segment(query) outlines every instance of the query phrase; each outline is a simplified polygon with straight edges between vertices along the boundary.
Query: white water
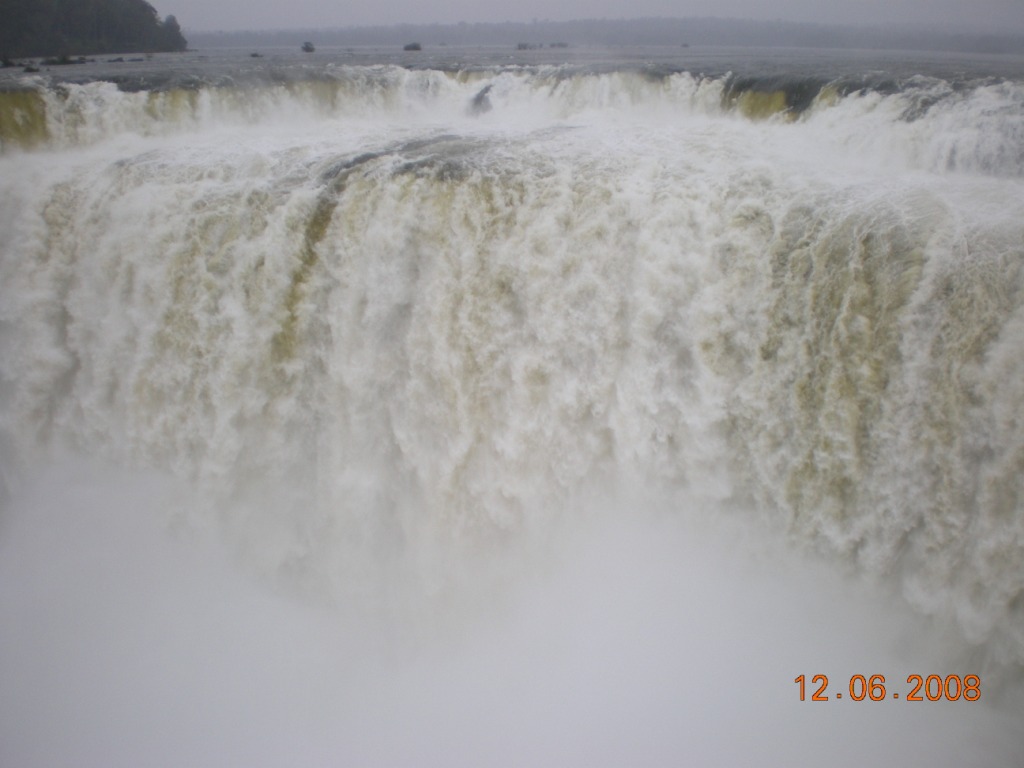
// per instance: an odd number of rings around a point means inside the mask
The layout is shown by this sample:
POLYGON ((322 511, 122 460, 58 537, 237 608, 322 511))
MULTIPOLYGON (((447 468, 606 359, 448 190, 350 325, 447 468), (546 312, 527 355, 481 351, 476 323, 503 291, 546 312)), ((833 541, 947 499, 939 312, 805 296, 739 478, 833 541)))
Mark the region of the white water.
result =
MULTIPOLYGON (((364 107, 280 92, 224 109, 188 110, 189 120, 90 122, 61 148, 4 155, 0 213, 0 408, 7 501, 0 522, 0 609, 12 640, 1 653, 0 740, 14 765, 115 764, 798 764, 823 751, 837 764, 1006 765, 1021 754, 1019 676, 1024 657, 1022 459, 1024 194, 1011 155, 1020 122, 1011 85, 978 90, 910 123, 898 120, 901 96, 852 96, 791 122, 750 122, 721 107, 721 85, 680 75, 658 84, 616 74, 527 89, 517 73, 494 76, 491 112, 472 118, 465 105, 482 84, 415 72, 429 87, 357 90, 364 107), (982 674, 984 703, 798 702, 794 677, 824 673, 837 680, 883 673, 902 695, 907 674, 982 674), (997 99, 1007 119, 973 120, 978 102, 997 99)), ((142 99, 85 85, 78 98, 142 99)))

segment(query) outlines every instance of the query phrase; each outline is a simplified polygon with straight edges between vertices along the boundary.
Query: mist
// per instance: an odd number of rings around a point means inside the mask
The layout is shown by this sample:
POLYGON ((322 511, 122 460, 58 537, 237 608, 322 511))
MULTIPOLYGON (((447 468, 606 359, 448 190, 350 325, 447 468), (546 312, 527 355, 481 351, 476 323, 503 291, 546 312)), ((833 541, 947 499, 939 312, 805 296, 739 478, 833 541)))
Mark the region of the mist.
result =
POLYGON ((886 764, 906 766, 1008 766, 1021 746, 1006 715, 986 703, 799 701, 795 676, 828 673, 840 691, 851 674, 886 674, 891 688, 902 691, 907 673, 949 670, 940 629, 900 615, 869 589, 849 587, 814 562, 791 558, 788 566, 745 545, 738 533, 637 511, 632 517, 596 514, 570 536, 526 543, 494 570, 505 572, 484 595, 472 588, 484 572, 478 570, 442 599, 414 595, 390 576, 374 588, 399 600, 352 603, 295 598, 232 567, 220 544, 172 532, 189 494, 160 474, 132 474, 73 459, 35 473, 4 509, 0 554, 0 614, 5 617, 0 714, 0 750, 7 765, 277 766, 282 765, 557 766, 800 764, 825 753, 834 765, 886 764))

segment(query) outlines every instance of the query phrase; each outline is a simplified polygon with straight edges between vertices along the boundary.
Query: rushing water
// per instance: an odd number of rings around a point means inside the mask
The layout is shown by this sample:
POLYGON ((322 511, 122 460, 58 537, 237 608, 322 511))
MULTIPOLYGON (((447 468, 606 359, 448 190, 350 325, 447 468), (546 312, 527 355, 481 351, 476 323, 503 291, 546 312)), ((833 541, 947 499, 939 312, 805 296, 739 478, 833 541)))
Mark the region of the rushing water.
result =
POLYGON ((825 754, 831 765, 1020 765, 1024 623, 1024 86, 1021 61, 808 52, 634 51, 624 52, 447 51, 413 65, 395 53, 199 54, 6 78, 0 97, 0 680, 0 763, 14 765, 797 765, 825 754), (980 675, 981 702, 906 702, 909 675, 980 675), (851 676, 886 675, 887 700, 850 702, 851 676), (799 675, 829 675, 829 702, 798 701, 799 675))

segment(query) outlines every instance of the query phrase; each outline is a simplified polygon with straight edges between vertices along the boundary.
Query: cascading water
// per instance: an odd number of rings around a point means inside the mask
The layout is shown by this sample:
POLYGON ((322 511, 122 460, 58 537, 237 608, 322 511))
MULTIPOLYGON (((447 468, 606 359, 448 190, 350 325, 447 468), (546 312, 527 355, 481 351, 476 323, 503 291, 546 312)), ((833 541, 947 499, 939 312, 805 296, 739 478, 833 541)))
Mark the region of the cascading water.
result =
MULTIPOLYGON (((278 84, 127 92, 99 82, 1 94, 0 441, 8 496, 0 518, 1 608, 25 627, 1 670, 32 669, 80 647, 122 648, 126 666, 172 700, 208 697, 218 736, 199 738, 203 716, 170 706, 184 739, 162 735, 114 694, 168 702, 117 683, 116 660, 93 680, 72 664, 71 681, 16 675, 19 695, 55 689, 74 703, 97 692, 143 736, 121 749, 96 737, 119 729, 97 715, 65 742, 85 755, 169 764, 235 761, 317 764, 562 764, 799 762, 807 731, 838 760, 874 757, 908 765, 1003 765, 1023 747, 1014 731, 1024 653, 1024 187, 1024 85, 1008 80, 957 86, 922 76, 888 92, 830 80, 810 99, 722 77, 508 68, 464 73, 350 67, 278 84), (230 651, 202 631, 197 653, 221 660, 210 683, 139 672, 149 654, 97 633, 31 654, 42 627, 74 633, 117 604, 40 579, 36 558, 57 558, 67 578, 117 596, 173 667, 196 669, 164 611, 208 629, 224 614, 255 647, 230 651), (929 702, 797 703, 793 677, 820 673, 838 680, 885 673, 894 692, 910 674, 978 674, 1001 705, 929 702), (259 594, 214 557, 172 547, 155 529, 165 524, 188 538, 215 537, 280 595, 259 594), (258 690, 236 697, 232 665, 261 667, 258 690), (124 577, 91 570, 86 552, 127 563, 124 577), (41 620, 44 597, 86 604, 41 620), (131 580, 161 584, 153 601, 131 588, 131 580), (270 728, 256 738, 224 713, 270 728), (879 738, 841 753, 864 728, 879 738), (468 108, 485 85, 491 111, 468 108)), ((22 730, 0 730, 21 765, 45 764, 63 748, 24 734, 25 722, 76 717, 77 708, 37 702, 25 716, 12 696, 2 709, 22 730)))

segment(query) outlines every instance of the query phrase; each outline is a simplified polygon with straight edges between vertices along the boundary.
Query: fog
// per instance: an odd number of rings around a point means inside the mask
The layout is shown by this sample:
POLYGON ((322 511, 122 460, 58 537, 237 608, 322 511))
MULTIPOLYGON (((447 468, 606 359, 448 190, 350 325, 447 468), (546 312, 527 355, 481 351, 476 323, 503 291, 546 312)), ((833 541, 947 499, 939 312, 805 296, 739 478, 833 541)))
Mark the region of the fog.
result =
POLYGON ((448 0, 438 3, 418 3, 407 0, 380 1, 356 0, 342 4, 317 0, 296 0, 287 4, 269 0, 162 0, 155 4, 161 15, 175 14, 186 31, 334 27, 365 25, 495 22, 546 19, 554 21, 588 18, 685 17, 702 16, 729 17, 814 23, 874 25, 905 24, 962 28, 966 31, 1024 32, 1024 11, 1019 0, 849 0, 843 3, 822 3, 815 0, 689 0, 681 3, 670 0, 602 0, 584 2, 569 0, 553 3, 542 0, 525 0, 512 6, 501 3, 484 4, 467 0, 448 0))
POLYGON ((110 765, 165 766, 396 765, 441 766, 800 765, 825 756, 831 765, 1002 766, 1011 764, 1021 746, 1011 717, 986 703, 800 701, 795 676, 828 673, 842 691, 850 674, 887 674, 891 689, 903 691, 909 671, 947 670, 936 631, 887 609, 877 596, 845 585, 811 563, 781 565, 751 554, 736 538, 644 515, 627 522, 598 516, 559 543, 558 559, 520 553, 508 566, 514 578, 482 600, 453 599, 445 606, 410 603, 405 610, 295 600, 229 566, 217 545, 176 537, 157 511, 183 502, 167 479, 67 463, 38 473, 3 509, 0 545, 0 615, 6 617, 0 667, 0 762, 9 766, 110 765))

